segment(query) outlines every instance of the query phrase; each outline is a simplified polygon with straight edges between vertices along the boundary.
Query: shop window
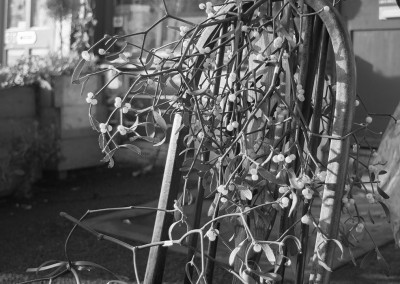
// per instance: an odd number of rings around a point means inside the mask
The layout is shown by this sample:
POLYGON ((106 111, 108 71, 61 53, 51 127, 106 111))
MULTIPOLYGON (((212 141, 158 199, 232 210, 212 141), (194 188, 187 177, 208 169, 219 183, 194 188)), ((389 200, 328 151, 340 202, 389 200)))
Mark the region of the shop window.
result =
POLYGON ((7 60, 6 64, 9 66, 15 65, 19 59, 25 55, 25 50, 23 49, 11 49, 6 51, 6 56, 7 60))
POLYGON ((8 3, 8 15, 7 19, 8 19, 7 27, 10 28, 26 28, 27 26, 26 11, 26 1, 24 0, 9 0, 8 3))
POLYGON ((48 15, 46 3, 46 0, 36 0, 31 2, 31 16, 32 26, 35 27, 44 27, 49 24, 50 24, 50 20, 48 15))
POLYGON ((45 48, 33 48, 35 49, 31 49, 31 55, 44 57, 48 56, 49 52, 49 49, 45 48))

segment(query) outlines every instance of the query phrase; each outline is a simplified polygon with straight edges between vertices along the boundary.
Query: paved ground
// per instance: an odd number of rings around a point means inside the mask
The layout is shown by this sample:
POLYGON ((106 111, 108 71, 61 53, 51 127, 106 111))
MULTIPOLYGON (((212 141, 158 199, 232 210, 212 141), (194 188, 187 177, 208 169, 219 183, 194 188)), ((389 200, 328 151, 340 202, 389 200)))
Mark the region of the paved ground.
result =
MULTIPOLYGON (((34 267, 49 259, 64 259, 62 251, 63 241, 70 227, 70 223, 58 217, 58 211, 65 211, 78 218, 87 209, 145 203, 151 206, 155 206, 159 188, 161 184, 162 172, 158 169, 146 176, 133 178, 130 169, 117 169, 111 170, 93 169, 72 173, 66 181, 49 180, 38 185, 38 191, 33 200, 25 201, 8 199, 0 201, 0 226, 2 232, 0 236, 0 283, 14 283, 22 280, 25 276, 21 276, 27 267, 34 267)), ((391 267, 391 276, 387 277, 381 272, 382 268, 377 261, 370 261, 363 270, 350 264, 337 268, 333 274, 333 283, 400 283, 400 250, 395 250, 390 229, 383 216, 383 211, 378 207, 372 209, 372 214, 377 224, 367 224, 370 230, 378 244, 388 244, 380 248, 381 252, 391 267)), ((72 253, 76 259, 98 261, 102 264, 113 269, 120 275, 127 275, 129 280, 133 277, 130 263, 131 255, 112 246, 101 244, 84 232, 78 232, 77 236, 72 241, 72 253)), ((150 239, 154 215, 139 210, 135 211, 109 215, 89 220, 88 224, 98 227, 107 232, 115 234, 127 233, 128 241, 134 244, 144 242, 150 239)), ((182 270, 186 258, 179 249, 174 249, 167 261, 166 280, 172 283, 178 281, 181 276, 177 272, 182 270)), ((371 243, 366 243, 356 251, 357 256, 367 252, 371 247, 371 243)), ((225 283, 226 275, 218 271, 215 283, 225 283)), ((139 256, 139 265, 141 270, 145 268, 146 254, 139 256)), ((95 279, 103 278, 104 274, 91 273, 95 279)), ((368 205, 364 203, 360 206, 360 210, 364 211, 368 209, 368 205)), ((58 283, 72 283, 67 278, 58 283)), ((102 283, 90 277, 92 283, 102 283)), ((225 258, 223 252, 220 258, 225 258)))

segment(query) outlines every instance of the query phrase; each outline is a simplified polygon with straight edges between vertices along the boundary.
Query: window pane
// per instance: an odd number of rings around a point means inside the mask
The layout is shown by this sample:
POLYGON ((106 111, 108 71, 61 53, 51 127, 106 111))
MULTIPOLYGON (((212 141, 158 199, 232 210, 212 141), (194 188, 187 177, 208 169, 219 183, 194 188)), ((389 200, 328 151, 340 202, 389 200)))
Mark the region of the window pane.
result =
POLYGON ((49 53, 49 49, 45 48, 34 48, 36 49, 31 49, 31 55, 45 57, 46 55, 47 57, 49 53))
POLYGON ((18 59, 19 59, 25 54, 25 50, 21 49, 14 49, 12 50, 8 50, 6 53, 6 64, 9 66, 15 65, 18 59))
POLYGON ((37 27, 41 27, 45 26, 49 24, 49 18, 46 5, 46 0, 36 0, 31 2, 32 8, 31 6, 32 26, 37 27))
POLYGON ((17 27, 22 28, 26 28, 26 13, 25 0, 9 0, 8 3, 8 21, 7 26, 8 28, 17 27))

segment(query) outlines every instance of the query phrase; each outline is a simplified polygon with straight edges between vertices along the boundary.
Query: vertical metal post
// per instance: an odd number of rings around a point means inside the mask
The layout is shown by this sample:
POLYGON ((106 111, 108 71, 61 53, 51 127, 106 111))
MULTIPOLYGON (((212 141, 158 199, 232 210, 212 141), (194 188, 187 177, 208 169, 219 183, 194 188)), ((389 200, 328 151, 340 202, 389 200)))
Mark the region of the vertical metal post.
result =
MULTIPOLYGON (((183 138, 188 130, 185 128, 178 132, 177 132, 182 123, 182 117, 180 113, 175 113, 168 150, 162 184, 158 206, 159 209, 169 209, 173 207, 173 203, 177 196, 179 191, 181 175, 179 170, 176 169, 176 165, 181 165, 183 161, 184 155, 178 155, 184 149, 183 138)), ((164 270, 167 251, 166 247, 155 246, 150 249, 146 270, 144 283, 162 283, 162 279, 164 270)), ((156 217, 153 231, 152 242, 156 242, 167 239, 168 235, 168 227, 172 224, 173 216, 162 211, 158 211, 156 217)))
MULTIPOLYGON (((354 103, 356 91, 356 81, 354 57, 348 33, 337 12, 332 6, 329 1, 323 0, 318 1, 310 0, 305 0, 306 4, 313 8, 316 11, 323 10, 319 15, 329 34, 335 56, 337 81, 336 88, 336 96, 335 111, 333 121, 332 136, 338 139, 331 139, 326 181, 323 193, 319 225, 321 231, 325 234, 328 239, 337 238, 341 211, 341 200, 346 177, 349 151, 349 138, 344 139, 340 138, 351 131, 354 109, 354 103), (323 9, 328 6, 329 9, 323 9)), ((319 263, 320 260, 331 267, 333 262, 335 246, 333 242, 326 240, 324 235, 318 232, 315 247, 313 272, 316 272, 310 276, 310 283, 329 283, 330 279, 330 272, 324 269, 319 263), (318 260, 317 249, 321 258, 318 260)))
MULTIPOLYGON (((314 108, 312 120, 311 125, 311 132, 315 133, 319 133, 321 115, 323 96, 324 78, 326 66, 329 38, 328 34, 325 27, 322 32, 322 42, 320 47, 317 77, 315 96, 314 103, 314 108)), ((299 255, 297 259, 296 283, 299 284, 303 283, 304 277, 304 273, 307 256, 307 252, 309 237, 309 224, 301 224, 301 233, 302 255, 299 255)), ((318 138, 313 135, 310 139, 309 149, 312 155, 314 155, 317 153, 318 143, 318 138)), ((302 209, 302 215, 307 214, 310 204, 306 199, 302 209)), ((310 164, 310 168, 315 168, 315 164, 310 164)))

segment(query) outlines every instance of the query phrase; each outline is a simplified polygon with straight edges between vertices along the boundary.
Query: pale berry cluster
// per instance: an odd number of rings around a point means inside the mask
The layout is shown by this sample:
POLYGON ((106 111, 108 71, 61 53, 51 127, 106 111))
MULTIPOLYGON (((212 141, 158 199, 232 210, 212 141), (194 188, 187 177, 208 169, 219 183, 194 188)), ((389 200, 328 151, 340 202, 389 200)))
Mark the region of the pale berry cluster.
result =
POLYGON ((207 47, 203 48, 199 48, 199 53, 202 54, 209 54, 211 52, 211 48, 210 47, 207 47))
POLYGON ((180 26, 180 34, 181 36, 185 36, 190 29, 188 28, 190 27, 184 26, 180 26))
POLYGON ((120 97, 116 97, 115 100, 114 105, 116 108, 120 108, 122 104, 122 99, 120 97))
POLYGON ((227 131, 232 131, 237 128, 239 127, 239 123, 236 121, 230 121, 232 122, 228 124, 226 128, 227 131))
POLYGON ((123 125, 119 125, 117 128, 117 129, 121 135, 126 135, 127 131, 125 127, 123 125))
POLYGON ((201 3, 200 2, 199 7, 201 10, 206 10, 206 11, 208 18, 213 17, 215 12, 215 10, 214 10, 212 2, 207 2, 204 4, 205 3, 201 3))
MULTIPOLYGON (((203 65, 204 69, 211 69, 215 63, 215 54, 210 54, 210 57, 207 57, 204 62, 203 65)), ((210 52, 209 47, 204 48, 207 49, 208 53, 210 52)))
POLYGON ((282 197, 280 201, 280 204, 279 205, 283 208, 284 208, 288 207, 290 202, 289 198, 285 196, 286 197, 282 197))
POLYGON ((275 38, 273 42, 273 46, 277 49, 282 47, 283 43, 283 39, 282 38, 278 36, 278 37, 275 38))
POLYGON ((259 243, 255 243, 254 242, 253 247, 254 252, 258 253, 261 252, 262 248, 262 247, 259 243))
POLYGON ((296 89, 296 95, 299 101, 303 102, 305 99, 304 92, 305 94, 305 92, 302 85, 301 84, 297 84, 296 89))
POLYGON ((249 27, 246 25, 242 25, 241 30, 243 32, 248 32, 249 31, 249 27))
POLYGON ((219 233, 219 230, 214 228, 210 228, 206 233, 206 237, 210 240, 208 241, 215 241, 219 233))
POLYGON ((252 32, 251 30, 250 37, 253 38, 254 38, 254 42, 257 42, 259 40, 261 36, 259 32, 257 31, 259 30, 253 30, 252 32))
POLYGON ((367 116, 365 120, 366 124, 371 124, 373 120, 371 116, 367 116))
POLYGON ((252 166, 252 168, 250 168, 249 172, 251 176, 251 178, 253 181, 257 181, 259 178, 258 174, 258 170, 257 167, 252 166))
POLYGON ((320 181, 325 182, 326 176, 327 176, 327 172, 325 171, 321 171, 316 174, 316 179, 317 177, 320 181))
POLYGON ((310 214, 307 214, 303 216, 302 215, 301 222, 304 224, 308 225, 312 225, 313 223, 313 222, 312 218, 310 214))
POLYGON ((357 233, 362 233, 364 229, 365 226, 364 223, 358 223, 355 230, 356 230, 357 233))
POLYGON ((81 54, 82 58, 86 61, 91 61, 92 57, 91 53, 90 53, 87 51, 83 51, 81 54))
POLYGON ((349 198, 346 194, 342 199, 342 201, 345 207, 348 208, 352 205, 356 204, 355 203, 355 200, 353 198, 349 198))
POLYGON ((98 100, 94 98, 94 94, 91 92, 90 91, 87 95, 86 102, 92 105, 96 105, 98 101, 96 101, 98 100))
POLYGON ((313 193, 314 193, 312 189, 308 186, 304 186, 306 187, 302 190, 302 194, 305 199, 310 200, 313 198, 313 193))
POLYGON ((376 202, 374 195, 371 193, 367 193, 366 196, 367 199, 370 204, 372 204, 376 202))
POLYGON ((99 126, 101 134, 102 133, 106 133, 108 131, 112 131, 112 126, 110 125, 108 125, 104 123, 100 123, 99 126))
POLYGON ((125 115, 125 113, 129 113, 128 112, 131 108, 131 104, 129 103, 125 103, 123 109, 122 107, 122 111, 125 115))
POLYGON ((296 158, 297 157, 293 154, 291 154, 285 157, 282 153, 279 154, 272 157, 272 161, 275 163, 281 163, 286 162, 284 163, 289 164, 293 162, 296 158))

